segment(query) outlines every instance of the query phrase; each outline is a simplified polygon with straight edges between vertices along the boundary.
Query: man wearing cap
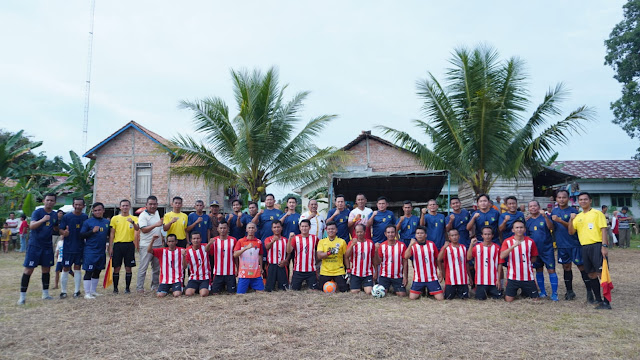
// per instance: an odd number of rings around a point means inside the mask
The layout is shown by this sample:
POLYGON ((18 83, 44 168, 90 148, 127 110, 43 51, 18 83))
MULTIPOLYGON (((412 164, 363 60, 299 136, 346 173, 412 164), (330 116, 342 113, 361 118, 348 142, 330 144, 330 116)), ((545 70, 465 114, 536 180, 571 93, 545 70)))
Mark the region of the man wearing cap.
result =
MULTIPOLYGON (((217 237, 219 234, 217 229, 220 222, 224 222, 224 216, 220 212, 220 205, 218 201, 214 200, 210 203, 210 212, 209 216, 211 220, 211 238, 217 237)), ((203 237, 202 243, 206 243, 203 237)))

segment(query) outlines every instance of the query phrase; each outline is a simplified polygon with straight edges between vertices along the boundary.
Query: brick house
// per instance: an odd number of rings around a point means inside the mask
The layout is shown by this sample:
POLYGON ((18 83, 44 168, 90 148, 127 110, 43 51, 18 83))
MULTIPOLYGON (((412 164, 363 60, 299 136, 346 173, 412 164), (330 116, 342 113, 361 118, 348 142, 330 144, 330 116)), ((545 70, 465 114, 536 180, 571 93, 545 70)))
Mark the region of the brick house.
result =
POLYGON ((222 186, 207 185, 201 180, 196 180, 191 177, 177 176, 170 173, 171 168, 179 164, 180 160, 176 160, 168 147, 169 141, 156 133, 149 130, 138 123, 131 121, 95 146, 86 152, 83 156, 95 160, 95 176, 93 201, 105 203, 108 215, 112 215, 122 199, 129 199, 132 203, 132 208, 136 209, 144 206, 146 199, 149 195, 155 195, 158 199, 158 204, 161 214, 171 209, 170 202, 175 195, 183 198, 183 210, 187 212, 194 210, 195 200, 203 200, 207 206, 211 201, 216 200, 224 207, 224 190, 222 186))

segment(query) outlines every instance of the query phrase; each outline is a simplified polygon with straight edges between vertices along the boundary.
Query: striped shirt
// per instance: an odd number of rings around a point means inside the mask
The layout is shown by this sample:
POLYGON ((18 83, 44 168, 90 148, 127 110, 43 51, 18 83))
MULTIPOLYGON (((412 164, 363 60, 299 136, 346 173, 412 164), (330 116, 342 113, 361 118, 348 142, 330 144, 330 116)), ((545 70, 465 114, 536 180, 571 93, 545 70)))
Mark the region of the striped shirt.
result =
POLYGON ((172 284, 182 282, 183 278, 183 270, 181 248, 177 248, 172 251, 168 247, 160 248, 153 249, 153 255, 160 260, 160 276, 159 278, 160 284, 172 284))
POLYGON ((303 272, 308 272, 315 271, 316 252, 316 248, 318 241, 317 237, 311 234, 307 237, 303 237, 302 235, 297 235, 292 238, 291 242, 295 252, 295 256, 294 271, 303 272))
POLYGON ((461 244, 457 247, 451 245, 447 246, 445 250, 444 260, 445 272, 445 285, 464 285, 468 284, 468 277, 466 265, 467 261, 466 258, 467 250, 464 245, 461 244))
POLYGON ((218 237, 212 239, 212 244, 209 250, 209 254, 214 256, 213 271, 213 275, 220 275, 224 276, 229 275, 236 275, 236 270, 233 252, 234 247, 237 240, 233 237, 229 236, 225 239, 218 237))
POLYGON ((265 245, 275 242, 272 247, 267 251, 267 262, 270 264, 278 264, 282 261, 286 259, 286 248, 288 240, 285 237, 281 236, 278 240, 274 242, 274 236, 272 236, 265 239, 265 245))
POLYGON ((497 285, 498 277, 499 256, 500 250, 498 245, 492 242, 490 246, 486 246, 482 243, 477 243, 473 249, 472 253, 475 260, 475 273, 476 271, 475 281, 476 285, 497 285))
POLYGON ((362 277, 370 276, 373 274, 372 267, 372 259, 374 255, 374 243, 370 239, 366 239, 362 242, 355 240, 351 240, 355 242, 352 247, 351 266, 352 273, 351 274, 355 276, 362 277))
POLYGON ((438 254, 438 250, 434 242, 428 240, 423 244, 417 243, 412 246, 411 251, 413 259, 414 275, 413 282, 426 282, 437 281, 437 266, 436 261, 438 254))
POLYGON ((381 261, 380 268, 380 276, 394 279, 403 278, 403 267, 404 253, 406 249, 406 245, 400 241, 396 241, 395 245, 390 245, 388 241, 383 241, 378 249, 378 255, 381 261))
MULTIPOLYGON (((534 277, 531 258, 539 255, 534 241, 530 238, 525 236, 520 245, 514 248, 509 255, 508 259, 501 260, 502 263, 507 262, 508 266, 508 280, 525 281, 533 281, 534 277)), ((506 250, 516 242, 513 236, 504 241, 500 250, 501 252, 506 250)))
POLYGON ((192 247, 187 248, 186 253, 186 262, 188 266, 190 273, 189 280, 209 280, 211 271, 209 261, 209 257, 205 250, 205 246, 200 246, 197 250, 192 247))

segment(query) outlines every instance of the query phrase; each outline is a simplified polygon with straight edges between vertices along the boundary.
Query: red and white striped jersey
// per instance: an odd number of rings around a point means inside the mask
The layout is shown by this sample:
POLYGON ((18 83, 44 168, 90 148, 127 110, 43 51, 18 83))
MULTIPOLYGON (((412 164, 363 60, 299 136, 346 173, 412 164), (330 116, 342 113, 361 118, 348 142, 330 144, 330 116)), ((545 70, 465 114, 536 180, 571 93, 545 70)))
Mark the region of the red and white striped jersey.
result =
POLYGON ((406 249, 406 245, 400 241, 396 241, 395 245, 391 245, 385 240, 378 248, 378 256, 381 260, 380 267, 380 276, 381 276, 393 279, 403 278, 403 267, 404 253, 406 249))
POLYGON ((423 244, 415 243, 411 249, 414 272, 413 282, 429 282, 438 280, 437 273, 437 262, 438 250, 434 242, 428 240, 423 244))
MULTIPOLYGON (((282 261, 286 259, 286 249, 288 240, 285 237, 281 236, 280 237, 267 252, 267 262, 270 264, 278 264, 282 261)), ((266 238, 264 243, 265 245, 269 244, 274 241, 272 236, 267 238, 266 238)))
POLYGON ((475 260, 475 274, 476 272, 475 281, 476 285, 497 285, 498 278, 499 274, 498 275, 499 257, 500 249, 498 245, 492 242, 490 246, 486 246, 482 243, 477 243, 472 251, 473 257, 475 260))
POLYGON ((352 247, 351 266, 351 274, 355 276, 362 277, 371 276, 373 273, 372 265, 372 261, 374 254, 374 245, 373 241, 369 239, 365 239, 362 243, 356 240, 351 240, 355 243, 352 247))
POLYGON ((221 239, 219 236, 213 239, 208 253, 214 257, 213 270, 213 275, 236 275, 236 268, 233 253, 234 246, 237 240, 233 237, 229 236, 225 239, 221 239))
POLYGON ((464 245, 460 244, 457 248, 452 245, 447 246, 445 250, 444 260, 445 272, 445 285, 464 285, 468 284, 468 277, 466 265, 467 261, 466 259, 467 251, 466 247, 464 245))
POLYGON ((315 271, 316 252, 316 248, 318 241, 317 237, 310 233, 308 237, 304 237, 301 235, 294 236, 291 240, 295 253, 294 271, 303 272, 308 272, 315 271))
POLYGON ((196 250, 192 247, 187 248, 186 253, 186 262, 188 266, 190 273, 189 280, 209 280, 211 271, 209 261, 209 256, 205 250, 205 246, 200 246, 198 250, 196 250))
POLYGON ((159 259, 160 265, 160 276, 159 278, 160 284, 172 284, 183 281, 183 269, 181 248, 177 248, 172 251, 167 247, 164 248, 159 248, 153 249, 153 255, 159 259))
MULTIPOLYGON (((535 280, 532 267, 531 256, 538 256, 538 251, 534 241, 530 238, 525 236, 519 245, 512 250, 507 259, 501 260, 502 263, 507 262, 508 270, 507 280, 526 281, 531 281, 535 280)), ((513 236, 505 240, 504 239, 500 252, 505 251, 514 244, 515 240, 513 236)))

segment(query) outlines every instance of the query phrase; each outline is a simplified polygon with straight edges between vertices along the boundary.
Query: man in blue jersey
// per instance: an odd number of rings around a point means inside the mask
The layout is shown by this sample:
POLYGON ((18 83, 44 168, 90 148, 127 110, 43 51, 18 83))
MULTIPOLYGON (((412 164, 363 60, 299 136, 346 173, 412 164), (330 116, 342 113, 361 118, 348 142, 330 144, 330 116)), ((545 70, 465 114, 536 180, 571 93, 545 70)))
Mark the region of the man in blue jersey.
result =
MULTIPOLYGON (((92 209, 92 217, 86 220, 82 225, 80 232, 80 236, 85 242, 83 257, 83 268, 85 271, 84 279, 85 299, 94 299, 98 295, 96 291, 99 280, 101 270, 105 269, 106 259, 105 248, 108 242, 109 232, 109 220, 103 218, 104 212, 104 205, 98 202, 93 204, 92 209)), ((76 277, 80 278, 79 273, 76 277)))
POLYGON ((458 197, 452 197, 450 203, 451 208, 452 212, 447 218, 446 230, 447 232, 452 229, 457 229, 460 237, 458 242, 463 245, 467 248, 469 248, 470 242, 469 231, 467 230, 467 226, 470 220, 470 216, 469 212, 461 207, 461 202, 458 197))
POLYGON ((275 198, 273 194, 267 194, 265 198, 265 209, 260 210, 254 217, 251 222, 255 223, 258 227, 258 231, 255 235, 255 237, 262 240, 273 235, 272 228, 272 221, 282 218, 283 212, 275 208, 275 198))
POLYGON ((85 204, 84 199, 80 198, 73 198, 73 211, 64 215, 59 225, 60 235, 64 236, 63 253, 63 267, 61 277, 61 288, 60 299, 67 298, 67 286, 69 274, 71 267, 77 272, 78 276, 74 277, 75 288, 73 297, 77 298, 81 295, 80 290, 82 278, 78 275, 82 263, 84 245, 84 241, 80 236, 81 225, 89 218, 83 211, 85 204))
POLYGON ((349 231, 348 222, 350 211, 346 206, 345 198, 343 194, 338 194, 335 198, 335 208, 330 209, 327 215, 327 223, 331 221, 335 222, 337 229, 337 236, 343 239, 348 244, 350 240, 350 236, 349 231))
POLYGON ((371 216, 367 222, 367 227, 371 227, 372 231, 372 239, 374 243, 378 244, 383 242, 387 240, 385 233, 386 228, 390 225, 396 226, 395 225, 397 222, 395 215, 389 210, 387 210, 388 205, 388 201, 386 197, 382 196, 377 199, 377 211, 373 211, 371 216))
POLYGON ((516 196, 508 196, 505 201, 507 208, 507 212, 502 213, 499 218, 499 228, 501 235, 502 241, 514 235, 512 230, 513 226, 513 223, 517 220, 525 222, 525 217, 523 213, 518 210, 518 205, 516 196))
POLYGON ((243 238, 246 234, 245 228, 248 223, 252 221, 253 217, 257 214, 257 206, 254 202, 249 204, 249 208, 250 214, 244 213, 242 211, 243 203, 239 200, 234 200, 232 203, 233 214, 228 215, 227 220, 229 227, 229 235, 237 239, 243 238))
POLYGON ((471 231, 475 231, 476 238, 481 239, 482 237, 482 229, 487 226, 492 228, 493 232, 493 243, 500 244, 498 229, 498 223, 500 216, 499 211, 492 208, 488 195, 484 194, 479 194, 476 200, 478 208, 472 215, 471 219, 467 225, 467 230, 471 231))
POLYGON ((554 227, 552 222, 545 213, 540 211, 540 205, 538 201, 533 200, 528 203, 528 210, 530 215, 526 221, 526 235, 533 239, 538 250, 538 255, 533 265, 536 270, 536 279, 540 292, 538 297, 546 297, 547 295, 545 287, 543 266, 545 266, 549 275, 549 280, 552 289, 551 300, 558 301, 558 296, 557 292, 558 284, 558 278, 555 269, 555 258, 552 238, 550 230, 554 227))
POLYGON ((300 234, 299 225, 300 218, 300 214, 296 212, 297 203, 297 199, 292 196, 287 199, 287 211, 281 216, 280 220, 282 227, 282 235, 287 238, 291 238, 296 235, 300 234))
POLYGON ((403 216, 401 216, 396 226, 396 229, 399 235, 400 240, 408 247, 411 240, 415 238, 416 229, 420 223, 420 218, 412 214, 413 208, 411 201, 407 200, 403 202, 403 216))
POLYGON ((56 202, 56 194, 46 194, 43 200, 44 207, 34 211, 31 217, 31 221, 28 227, 31 231, 28 248, 25 256, 24 265, 24 269, 21 281, 20 294, 18 305, 24 305, 26 300, 26 294, 30 278, 35 267, 41 266, 43 291, 42 292, 42 299, 49 300, 53 298, 49 295, 50 269, 54 262, 52 239, 53 234, 59 232, 57 213, 52 209, 56 202))
POLYGON ((445 215, 437 213, 438 207, 436 200, 432 199, 428 201, 427 209, 422 209, 420 221, 420 225, 427 227, 427 240, 434 242, 439 251, 444 246, 445 240, 445 215))
POLYGON ((579 211, 569 205, 569 194, 567 190, 559 190, 556 195, 556 201, 559 206, 552 209, 551 214, 551 218, 554 224, 554 229, 558 258, 558 263, 562 264, 563 268, 563 277, 566 289, 565 300, 574 300, 576 295, 573 289, 573 281, 572 262, 576 265, 581 273, 583 281, 587 290, 587 300, 591 303, 595 302, 592 290, 590 290, 588 274, 584 270, 581 245, 576 234, 570 235, 568 231, 568 224, 571 218, 571 214, 577 214, 579 211))
POLYGON ((195 212, 188 215, 187 227, 186 230, 189 235, 189 244, 190 242, 190 237, 192 232, 197 232, 201 235, 200 239, 202 244, 206 244, 211 237, 212 239, 211 233, 213 220, 204 212, 204 201, 198 199, 195 203, 195 212))

